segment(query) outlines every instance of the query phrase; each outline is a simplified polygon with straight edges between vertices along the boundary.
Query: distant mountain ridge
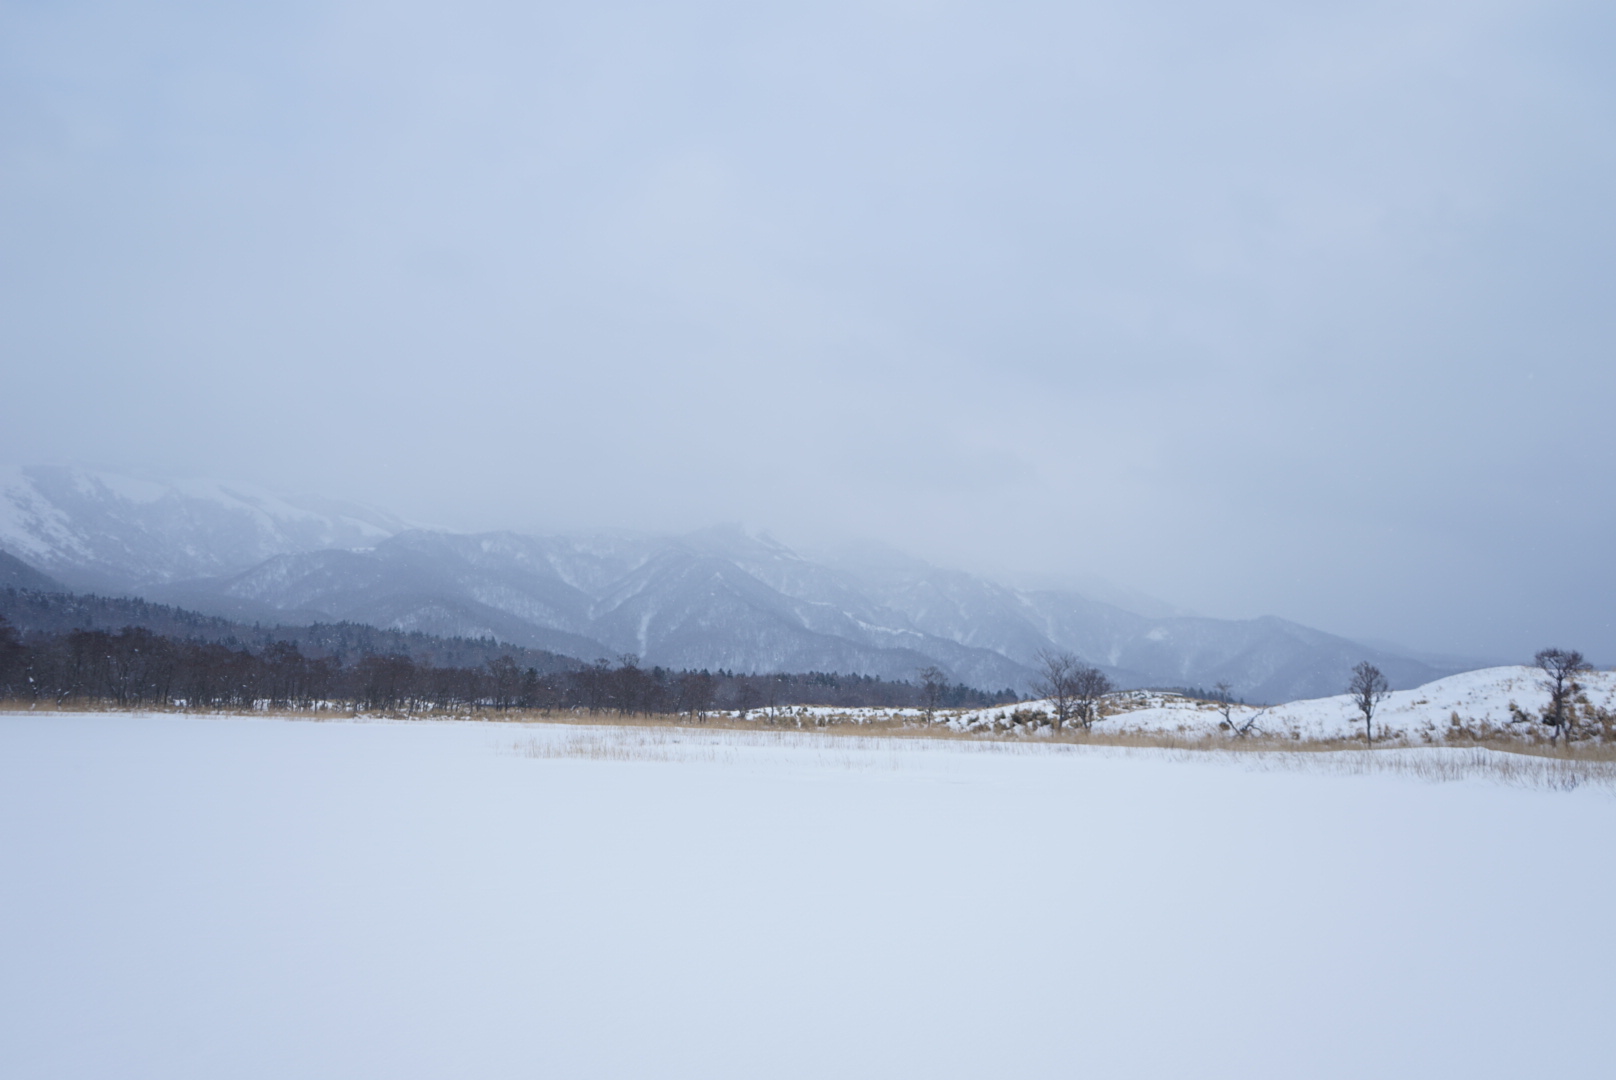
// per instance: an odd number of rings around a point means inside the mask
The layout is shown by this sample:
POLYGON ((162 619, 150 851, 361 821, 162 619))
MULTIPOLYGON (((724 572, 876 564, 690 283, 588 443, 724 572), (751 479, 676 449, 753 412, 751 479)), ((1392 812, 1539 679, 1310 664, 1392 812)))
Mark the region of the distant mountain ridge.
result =
POLYGON ((1225 680, 1250 701, 1279 701, 1339 693, 1353 664, 1369 658, 1399 687, 1416 686, 1456 670, 1277 619, 1224 620, 1178 615, 1152 617, 1060 589, 1018 589, 893 553, 844 553, 813 561, 770 538, 727 526, 675 537, 627 534, 535 537, 509 533, 470 535, 414 529, 384 513, 209 484, 170 487, 103 474, 56 468, 0 471, 0 548, 68 586, 126 593, 240 621, 347 622, 448 637, 485 638, 589 661, 631 654, 650 665, 739 671, 833 671, 907 680, 927 664, 943 668, 952 679, 978 687, 1030 689, 1041 650, 1070 651, 1101 667, 1122 686, 1208 687, 1225 680))
POLYGON ((191 578, 234 572, 283 552, 362 547, 406 529, 406 524, 380 512, 327 500, 285 497, 246 486, 199 481, 160 482, 66 466, 0 467, 0 549, 76 589, 143 588, 191 578))

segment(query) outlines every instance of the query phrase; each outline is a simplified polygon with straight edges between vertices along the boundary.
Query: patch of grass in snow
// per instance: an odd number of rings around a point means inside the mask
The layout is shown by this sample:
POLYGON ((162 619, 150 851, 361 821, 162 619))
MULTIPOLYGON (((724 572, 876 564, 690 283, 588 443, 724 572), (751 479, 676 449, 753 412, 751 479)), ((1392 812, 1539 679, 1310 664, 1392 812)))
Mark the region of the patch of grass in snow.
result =
POLYGON ((1327 754, 1272 753, 1255 755, 1249 760, 1253 767, 1264 769, 1296 769, 1342 775, 1401 775, 1429 782, 1480 780, 1539 790, 1570 791, 1587 786, 1616 794, 1616 761, 1543 756, 1479 748, 1465 750, 1423 750, 1375 752, 1361 750, 1327 754))
POLYGON ((702 729, 609 725, 521 739, 509 744, 509 752, 524 758, 739 765, 769 757, 753 751, 786 752, 790 764, 855 771, 900 771, 923 767, 926 751, 1048 756, 1087 754, 1137 756, 1168 761, 1235 764, 1257 771, 1304 771, 1338 776, 1391 775, 1429 782, 1484 781, 1538 790, 1569 791, 1587 787, 1616 793, 1616 760, 1560 752, 1554 755, 1485 748, 1392 748, 1370 751, 1357 747, 1309 745, 1302 749, 1290 741, 1228 743, 1215 740, 1174 740, 1161 736, 1096 736, 1086 739, 923 738, 714 728, 702 729))
POLYGON ((890 740, 866 738, 855 741, 803 734, 726 729, 702 731, 613 725, 568 732, 550 737, 531 737, 513 742, 510 748, 517 756, 534 759, 577 759, 598 761, 687 762, 731 765, 744 763, 752 750, 787 751, 807 765, 848 770, 896 771, 909 767, 914 760, 890 740))

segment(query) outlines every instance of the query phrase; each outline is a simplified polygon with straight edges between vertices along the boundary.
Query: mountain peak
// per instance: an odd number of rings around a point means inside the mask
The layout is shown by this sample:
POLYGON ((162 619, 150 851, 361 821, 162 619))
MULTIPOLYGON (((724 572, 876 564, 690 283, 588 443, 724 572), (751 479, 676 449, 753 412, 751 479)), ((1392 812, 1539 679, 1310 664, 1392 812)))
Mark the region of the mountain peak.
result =
POLYGON ((403 529, 403 523, 380 511, 327 500, 292 497, 248 486, 193 479, 168 481, 70 466, 0 467, 0 544, 50 575, 80 587, 103 588, 160 583, 239 572, 277 554, 320 549, 369 546, 403 529))

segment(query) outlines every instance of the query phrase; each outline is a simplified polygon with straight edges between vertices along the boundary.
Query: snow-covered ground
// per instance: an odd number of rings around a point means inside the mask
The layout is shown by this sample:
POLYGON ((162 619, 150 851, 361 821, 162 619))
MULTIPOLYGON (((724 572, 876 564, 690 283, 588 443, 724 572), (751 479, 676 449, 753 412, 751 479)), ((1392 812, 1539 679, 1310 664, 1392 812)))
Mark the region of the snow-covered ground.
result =
MULTIPOLYGON (((1374 717, 1376 736, 1416 744, 1440 742, 1455 720, 1472 729, 1508 726, 1514 717, 1510 705, 1534 717, 1550 700, 1541 669, 1523 666, 1506 666, 1467 672, 1438 680, 1416 689, 1392 692, 1378 705, 1374 717)), ((1216 732, 1224 718, 1216 704, 1171 694, 1139 691, 1113 695, 1107 701, 1107 712, 1094 726, 1101 732, 1169 732, 1192 735, 1216 732)), ((1299 739, 1334 739, 1364 735, 1363 719, 1350 698, 1344 695, 1293 702, 1264 709, 1248 706, 1235 706, 1230 717, 1237 725, 1255 718, 1256 729, 1269 735, 1299 739)), ((946 722, 957 730, 1005 729, 1014 711, 1051 712, 1047 700, 1029 703, 945 714, 946 722)), ((1616 710, 1616 671, 1591 671, 1577 677, 1585 704, 1608 712, 1616 710)), ((880 718, 882 710, 850 710, 865 722, 880 718)), ((1541 727, 1529 724, 1515 729, 1524 733, 1541 727)), ((891 710, 913 716, 914 710, 891 710)))
MULTIPOLYGON (((1504 666, 1461 673, 1409 690, 1391 692, 1378 704, 1374 718, 1376 739, 1415 745, 1441 744, 1450 734, 1454 720, 1473 733, 1491 728, 1521 735, 1545 736, 1548 730, 1540 724, 1512 724, 1518 715, 1511 706, 1534 719, 1549 700, 1542 670, 1526 666, 1504 666)), ((1108 733, 1170 733, 1192 737, 1217 733, 1225 717, 1217 704, 1172 693, 1129 691, 1108 695, 1093 730, 1108 733)), ((1254 720, 1253 732, 1295 740, 1332 740, 1363 736, 1363 720, 1352 700, 1345 694, 1266 707, 1235 705, 1229 718, 1238 726, 1254 720)), ((1049 700, 1032 701, 972 710, 940 710, 935 719, 957 732, 1050 733, 1044 723, 1054 710, 1049 700), (1014 723, 1017 712, 1036 717, 1033 725, 1014 723)), ((922 710, 914 708, 847 708, 814 706, 751 712, 749 720, 796 720, 803 725, 836 722, 871 724, 889 721, 920 723, 922 710)), ((1577 676, 1581 691, 1576 704, 1616 713, 1616 671, 1589 671, 1577 676)))
MULTIPOLYGON (((1616 945, 1599 912, 1616 885, 1616 799, 1607 787, 1540 791, 1474 779, 1439 785, 1400 775, 1257 769, 1265 755, 1181 755, 1056 744, 857 738, 792 733, 435 722, 366 723, 97 714, 0 717, 0 1075, 22 1077, 1072 1077, 1607 1077, 1611 1069, 1608 1024, 1616 945)), ((1405 749, 1374 760, 1448 761, 1468 751, 1405 749)))

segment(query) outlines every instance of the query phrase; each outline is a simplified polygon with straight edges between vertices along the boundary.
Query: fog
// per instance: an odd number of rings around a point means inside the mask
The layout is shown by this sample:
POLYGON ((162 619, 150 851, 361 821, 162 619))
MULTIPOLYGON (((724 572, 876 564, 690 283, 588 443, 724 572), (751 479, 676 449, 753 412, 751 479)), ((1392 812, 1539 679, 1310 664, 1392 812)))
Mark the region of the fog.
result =
POLYGON ((1607 4, 1402 2, 1333 9, 1283 4, 865 3, 841 5, 649 4, 4 4, 0 16, 0 459, 222 477, 374 503, 422 524, 459 529, 684 529, 735 519, 800 545, 872 538, 946 564, 1008 577, 1110 581, 1211 616, 1278 614, 1332 631, 1450 653, 1519 659, 1552 642, 1616 662, 1612 394, 1616 387, 1616 23, 1607 4))

